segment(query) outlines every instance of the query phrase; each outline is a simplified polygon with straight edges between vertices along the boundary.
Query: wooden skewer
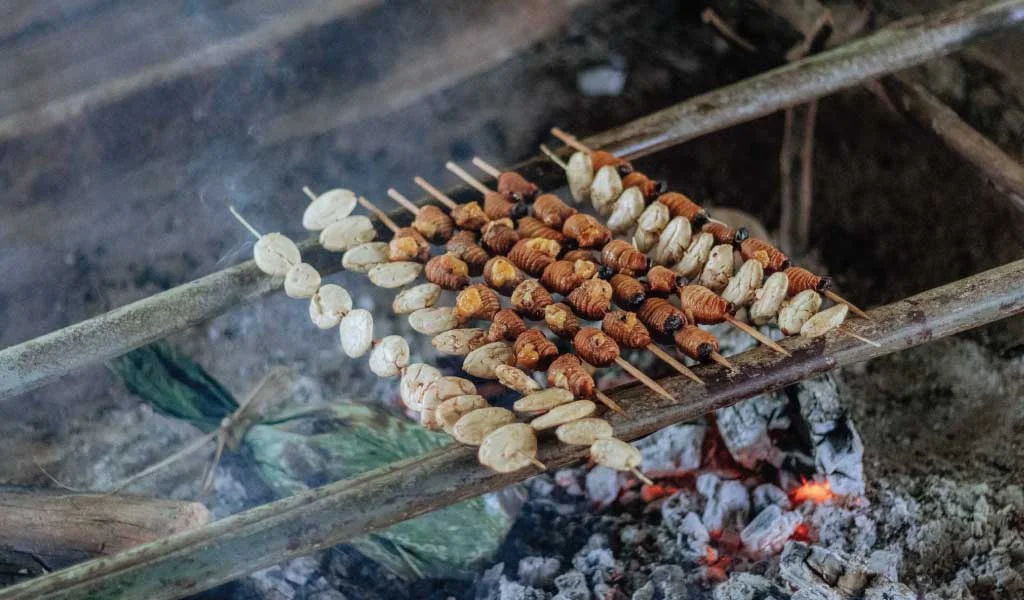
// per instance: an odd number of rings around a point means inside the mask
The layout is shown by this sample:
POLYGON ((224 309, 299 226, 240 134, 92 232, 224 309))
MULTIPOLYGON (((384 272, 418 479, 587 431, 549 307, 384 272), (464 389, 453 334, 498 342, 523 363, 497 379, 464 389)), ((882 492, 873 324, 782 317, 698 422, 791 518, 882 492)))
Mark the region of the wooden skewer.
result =
POLYGON ((392 187, 387 190, 387 195, 402 207, 410 212, 414 215, 418 214, 420 209, 406 197, 392 187))
POLYGON ((486 194, 492 191, 492 190, 453 162, 450 161, 445 164, 446 168, 472 187, 473 187, 482 194, 486 194))
POLYGON ((450 210, 457 208, 458 204, 452 199, 421 177, 418 176, 414 177, 414 183, 444 205, 450 210))
POLYGON ((567 170, 568 167, 566 163, 559 157, 549 148, 546 145, 542 144, 540 146, 541 151, 551 160, 559 166, 564 170, 567 170))
POLYGON ((827 290, 822 293, 827 297, 835 302, 847 305, 850 309, 859 316, 871 321, 875 320, 864 311, 840 296, 836 293, 830 290, 827 290))
POLYGON ((262 234, 257 230, 245 219, 237 212, 233 205, 229 205, 229 210, 232 215, 249 231, 258 239, 262 238, 262 234))
POLYGON ((739 370, 737 367, 717 351, 713 351, 710 356, 712 360, 721 365, 729 369, 734 372, 738 372, 739 370))
POLYGON ((311 201, 315 201, 317 198, 316 194, 313 192, 311 190, 308 186, 303 186, 302 191, 309 197, 311 201))
POLYGON ((667 399, 674 402, 676 401, 675 397, 656 382, 648 376, 643 373, 620 356, 617 356, 614 362, 650 389, 667 399))
POLYGON ((365 208, 379 219, 387 227, 394 233, 397 233, 400 228, 389 216, 365 198, 360 196, 357 201, 365 208))
POLYGON ((632 467, 630 470, 643 484, 652 486, 656 484, 636 467, 632 467))
POLYGON ((655 344, 649 344, 646 348, 660 359, 671 366, 679 373, 689 378, 699 384, 705 383, 690 369, 655 344))
POLYGON ((747 324, 742 322, 727 314, 724 318, 728 322, 739 329, 743 331, 761 343, 775 351, 786 356, 791 356, 791 354, 772 340, 747 324))
POLYGON ((472 159, 472 164, 496 179, 501 175, 501 171, 489 163, 478 157, 474 156, 472 159))
POLYGON ((595 390, 594 395, 595 398, 611 410, 621 415, 626 416, 626 414, 619 404, 599 390, 595 390))
POLYGON ((517 455, 521 457, 526 459, 536 467, 542 471, 547 471, 546 465, 540 461, 535 457, 532 457, 522 452, 516 452, 517 455))
POLYGON ((843 328, 839 328, 838 331, 844 334, 854 338, 862 342, 877 348, 882 346, 881 344, 852 332, 847 329, 843 328))
POLYGON ((583 144, 574 136, 554 126, 550 131, 553 136, 557 138, 565 144, 577 150, 588 154, 592 153, 592 150, 583 144))

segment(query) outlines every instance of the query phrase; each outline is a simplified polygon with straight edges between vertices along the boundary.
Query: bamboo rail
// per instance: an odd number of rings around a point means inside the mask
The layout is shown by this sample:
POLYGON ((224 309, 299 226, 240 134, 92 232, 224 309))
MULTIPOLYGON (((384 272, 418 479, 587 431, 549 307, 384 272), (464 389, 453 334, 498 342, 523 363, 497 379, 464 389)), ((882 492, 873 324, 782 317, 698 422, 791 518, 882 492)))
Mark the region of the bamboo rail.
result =
MULTIPOLYGON (((201 529, 168 537, 110 557, 91 561, 0 591, 0 600, 147 598, 151 600, 169 600, 193 594, 264 567, 348 540, 489 491, 495 490, 537 474, 529 468, 510 474, 497 474, 477 464, 475 448, 453 445, 423 456, 389 465, 352 480, 341 481, 237 514, 201 529)), ((630 441, 677 422, 687 421, 749 397, 775 390, 822 372, 894 352, 1024 312, 1024 260, 1020 260, 871 311, 876 323, 853 319, 844 326, 879 342, 877 348, 840 334, 814 339, 792 337, 781 342, 793 355, 785 358, 761 347, 733 358, 741 372, 731 375, 713 367, 697 368, 707 385, 702 387, 679 375, 661 381, 681 402, 672 403, 641 386, 620 387, 611 395, 628 410, 629 417, 610 416, 617 436, 630 441)), ((552 470, 584 457, 587 448, 575 448, 547 440, 541 446, 539 457, 552 470)))
MULTIPOLYGON (((981 1, 972 0, 909 22, 898 23, 853 42, 686 101, 585 140, 592 147, 609 147, 630 159, 844 89, 954 51, 983 36, 1006 30, 1024 20, 1024 0, 981 1)), ((83 368, 117 356, 176 331, 202 322, 281 287, 281 281, 260 274, 251 260, 57 331, 0 351, 0 400, 11 398, 83 368)), ((535 157, 516 168, 545 187, 560 185, 561 173, 542 157, 535 157)), ((341 270, 338 259, 313 252, 319 260, 314 261, 325 275, 341 270)), ((312 248, 312 241, 303 244, 304 253, 312 248)))

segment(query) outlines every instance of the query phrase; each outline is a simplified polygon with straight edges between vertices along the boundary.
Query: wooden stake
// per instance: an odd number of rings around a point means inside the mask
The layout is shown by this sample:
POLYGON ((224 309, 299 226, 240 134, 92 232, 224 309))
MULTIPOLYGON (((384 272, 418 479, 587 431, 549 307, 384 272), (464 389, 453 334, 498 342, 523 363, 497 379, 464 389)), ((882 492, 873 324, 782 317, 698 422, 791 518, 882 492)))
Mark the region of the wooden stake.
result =
POLYGON ((619 404, 599 390, 595 390, 594 397, 608 408, 613 411, 623 416, 626 416, 626 414, 619 404))
POLYGON ((827 290, 822 293, 827 297, 835 302, 845 304, 855 313, 859 316, 871 321, 875 320, 864 311, 840 296, 836 293, 830 290, 827 290))
POLYGON ((661 348, 654 344, 650 344, 646 348, 660 359, 672 367, 681 374, 700 384, 704 383, 694 372, 661 348))
POLYGON ((387 227, 394 233, 397 233, 400 228, 398 226, 389 216, 365 198, 360 196, 357 201, 365 208, 379 219, 387 227))
POLYGON ((473 187, 482 194, 486 194, 493 191, 453 162, 449 161, 445 165, 447 169, 456 175, 466 183, 473 187))
POLYGON ((713 351, 710 356, 712 360, 721 365, 729 369, 734 372, 739 372, 739 369, 732 363, 717 351, 713 351))
POLYGON ((546 465, 535 457, 532 457, 522 452, 517 452, 516 454, 521 457, 526 459, 539 469, 542 471, 547 471, 546 465))
POLYGON ((669 400, 674 402, 677 400, 669 392, 648 376, 619 356, 615 360, 616 363, 635 378, 652 390, 669 400))
POLYGON ((564 170, 567 170, 567 164, 560 158, 549 148, 545 145, 541 143, 540 148, 541 150, 547 157, 564 170))
POLYGON ((643 484, 652 486, 656 484, 644 474, 636 467, 632 467, 630 470, 643 484))
POLYGON ((496 179, 501 175, 501 171, 489 163, 478 157, 474 156, 472 159, 472 164, 496 179))
POLYGON ((413 178, 414 183, 434 198, 446 206, 450 210, 457 208, 458 204, 448 196, 421 177, 417 176, 413 178))
POLYGON ((229 210, 234 217, 247 229, 259 240, 262 236, 251 224, 240 215, 232 205, 229 205, 229 210))
POLYGON ((420 209, 407 198, 395 189, 390 187, 387 191, 387 195, 397 203, 414 215, 417 215, 420 209))
POLYGON ((312 192, 310 188, 307 186, 303 186, 302 191, 309 197, 311 201, 315 201, 317 198, 316 194, 312 192))
POLYGON ((761 333, 757 330, 745 323, 736 319, 730 315, 726 315, 724 319, 734 326, 743 331, 763 344, 775 351, 786 356, 791 356, 791 354, 772 340, 761 333))
POLYGON ((550 131, 553 136, 557 138, 565 144, 577 150, 588 154, 592 153, 592 150, 583 144, 574 136, 565 132, 557 127, 553 127, 550 131))

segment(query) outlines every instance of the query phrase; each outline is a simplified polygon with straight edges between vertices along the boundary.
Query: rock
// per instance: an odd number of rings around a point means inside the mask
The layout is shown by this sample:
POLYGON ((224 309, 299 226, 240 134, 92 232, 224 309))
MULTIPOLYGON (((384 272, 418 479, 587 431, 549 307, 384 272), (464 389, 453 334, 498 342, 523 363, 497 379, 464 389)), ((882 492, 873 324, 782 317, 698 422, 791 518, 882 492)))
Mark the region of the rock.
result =
POLYGON ((681 550, 689 549, 695 557, 703 557, 708 543, 710 539, 710 534, 699 516, 693 512, 688 512, 679 525, 677 536, 677 543, 681 550))
POLYGON ((680 490, 663 501, 660 508, 663 523, 670 532, 675 533, 679 530, 684 519, 688 517, 688 514, 699 509, 699 502, 686 490, 680 490))
POLYGON ((776 552, 791 538, 803 520, 799 513, 794 511, 784 512, 778 505, 772 504, 760 512, 740 533, 740 537, 747 551, 755 555, 761 555, 776 552))
POLYGON ((707 427, 704 423, 685 423, 671 426, 634 443, 643 456, 642 471, 650 477, 663 477, 695 471, 701 466, 702 456, 702 448, 707 427))
POLYGON ((549 587, 553 584, 554 578, 559 572, 561 565, 560 561, 556 558, 532 557, 527 557, 520 560, 517 574, 519 581, 528 586, 536 588, 545 588, 549 587))
POLYGON ((303 586, 319 573, 320 567, 319 561, 312 557, 302 557, 290 561, 283 565, 283 576, 285 580, 297 586, 303 586))

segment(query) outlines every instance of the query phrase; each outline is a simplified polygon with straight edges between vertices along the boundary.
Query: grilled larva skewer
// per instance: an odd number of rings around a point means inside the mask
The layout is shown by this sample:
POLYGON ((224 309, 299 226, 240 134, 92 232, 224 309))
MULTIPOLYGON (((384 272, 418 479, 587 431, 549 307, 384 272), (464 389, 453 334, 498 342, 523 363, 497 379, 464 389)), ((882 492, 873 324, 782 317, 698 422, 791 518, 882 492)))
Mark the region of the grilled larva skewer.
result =
POLYGON ((477 243, 476 238, 473 232, 469 230, 461 230, 452 235, 446 245, 446 250, 453 255, 462 260, 468 265, 469 269, 470 275, 475 276, 480 275, 484 270, 486 265, 490 258, 489 253, 481 246, 477 243))
POLYGON ((518 285, 527 279, 526 274, 505 257, 501 256, 495 256, 487 261, 483 269, 483 280, 491 287, 503 296, 510 296, 518 285))
POLYGON ((449 161, 445 165, 447 169, 453 173, 484 196, 483 212, 491 220, 505 218, 511 218, 516 212, 517 203, 512 201, 504 195, 488 187, 453 162, 449 161))
POLYGON ((702 228, 704 224, 708 222, 709 218, 707 211, 683 194, 678 192, 668 192, 661 195, 657 198, 657 202, 666 205, 673 217, 677 217, 681 216, 687 219, 696 228, 702 228))
POLYGON ((633 172, 632 164, 605 151, 593 151, 571 136, 553 127, 552 134, 578 151, 570 159, 568 165, 557 161, 565 170, 570 183, 570 190, 577 202, 588 197, 597 213, 606 216, 613 212, 615 203, 623 192, 622 176, 633 172), (587 191, 582 189, 585 184, 587 191))
POLYGON ((647 273, 645 278, 646 282, 646 290, 649 295, 666 296, 672 294, 677 289, 686 283, 687 279, 664 266, 656 265, 651 268, 647 273))
POLYGON ((553 240, 560 243, 564 243, 568 240, 564 234, 534 217, 528 216, 523 216, 518 220, 517 229, 522 238, 541 238, 553 240))
POLYGON ((578 260, 574 261, 560 260, 552 263, 545 268, 540 278, 541 283, 550 291, 564 295, 569 294, 584 282, 598 275, 599 269, 597 264, 588 260, 578 260))
POLYGON ((701 227, 701 231, 712 234, 717 244, 739 244, 749 238, 749 233, 747 229, 743 227, 735 229, 720 221, 710 220, 701 227))
POLYGON ((560 230, 566 219, 578 213, 577 209, 567 205, 559 198, 553 194, 543 194, 537 198, 533 204, 532 211, 535 218, 545 225, 554 229, 560 230))
POLYGON ((487 174, 495 178, 497 192, 515 202, 533 203, 539 194, 540 188, 517 173, 512 171, 501 171, 475 155, 472 159, 472 163, 487 174))
POLYGON ((591 327, 583 327, 573 336, 572 343, 577 355, 583 360, 597 367, 603 367, 616 364, 650 389, 669 400, 675 401, 674 397, 655 381, 640 371, 621 357, 618 345, 612 338, 599 330, 591 327))
POLYGON ((710 359, 735 372, 739 370, 733 364, 720 354, 719 340, 712 334, 692 324, 688 324, 674 332, 673 338, 677 346, 681 351, 692 359, 704 362, 710 359))
POLYGON ((654 200, 660 195, 667 192, 667 182, 660 180, 653 180, 640 171, 633 171, 621 179, 625 189, 636 188, 643 195, 646 200, 654 200))
POLYGON ((490 342, 503 340, 508 341, 513 341, 521 334, 527 330, 527 327, 521 316, 514 310, 510 308, 503 308, 495 313, 491 320, 491 324, 487 334, 487 338, 490 342))
POLYGON ((483 226, 481 230, 481 242, 489 251, 495 254, 507 254, 521 238, 520 233, 517 232, 511 219, 509 218, 501 218, 492 220, 483 226))
POLYGON ((556 241, 540 238, 529 238, 518 241, 507 254, 507 258, 516 266, 533 277, 541 276, 543 272, 550 264, 554 263, 560 251, 560 246, 556 241), (546 244, 540 242, 550 242, 546 244))
POLYGON ((602 264, 619 273, 634 276, 644 273, 650 268, 651 262, 647 256, 623 240, 612 240, 602 247, 601 254, 602 264))
POLYGON ((611 308, 613 290, 611 284, 601 279, 589 279, 571 292, 566 298, 566 302, 581 317, 588 320, 600 320, 611 308))
POLYGON ((316 195, 307 187, 302 187, 303 192, 310 198, 311 202, 304 211, 302 221, 303 227, 311 231, 321 231, 331 224, 346 218, 351 214, 357 204, 357 197, 351 190, 338 188, 329 190, 322 194, 316 195))
POLYGON ((606 226, 590 215, 582 213, 577 213, 566 219, 562 228, 562 234, 576 241, 580 248, 597 248, 602 247, 612 239, 612 233, 606 226))
POLYGON ((460 205, 421 177, 415 176, 413 182, 449 209, 451 218, 459 228, 478 232, 486 222, 490 220, 477 202, 473 201, 460 205))
POLYGON ((463 288, 457 295, 455 305, 455 315, 461 324, 471 320, 478 319, 492 320, 502 307, 497 293, 491 288, 481 284, 474 284, 463 288))
POLYGON ((625 413, 617 403, 598 389, 593 379, 583 366, 580 358, 573 354, 563 354, 552 362, 547 371, 547 380, 549 385, 569 390, 577 398, 596 398, 603 404, 615 412, 625 415, 625 413))
POLYGON ((609 280, 613 293, 612 300, 620 307, 629 310, 635 310, 645 301, 647 290, 643 283, 633 277, 620 273, 616 273, 609 280))
POLYGON ((728 302, 704 286, 690 284, 679 289, 681 307, 688 315, 692 314, 694 322, 704 324, 713 324, 726 321, 775 351, 790 357, 790 353, 749 325, 734 318, 730 312, 730 307, 728 302))
POLYGON ((755 259, 762 263, 765 270, 772 272, 785 270, 790 264, 789 258, 782 252, 766 241, 756 238, 748 238, 740 244, 740 250, 744 259, 755 259))
POLYGON ((387 192, 392 199, 415 216, 412 227, 423 236, 431 242, 437 244, 448 241, 453 235, 455 228, 455 224, 452 218, 438 207, 431 205, 419 207, 414 204, 394 188, 389 188, 387 192))
POLYGON ((296 245, 287 237, 279 233, 261 234, 238 213, 233 206, 229 206, 229 211, 245 228, 257 238, 253 251, 254 260, 258 268, 265 273, 272 276, 285 276, 284 285, 286 294, 290 297, 299 299, 312 297, 320 287, 321 278, 318 272, 310 265, 301 261, 301 255, 296 245))
POLYGON ((840 296, 832 290, 833 282, 831 278, 818 276, 801 267, 788 267, 784 272, 789 282, 789 294, 794 295, 806 289, 812 289, 823 294, 834 302, 846 305, 854 312, 860 316, 869 320, 873 320, 868 314, 840 296))
POLYGON ((698 383, 703 384, 702 380, 688 368, 659 347, 654 343, 648 330, 634 313, 625 311, 614 311, 605 315, 602 321, 602 330, 622 347, 634 349, 647 349, 674 368, 678 372, 698 383))

